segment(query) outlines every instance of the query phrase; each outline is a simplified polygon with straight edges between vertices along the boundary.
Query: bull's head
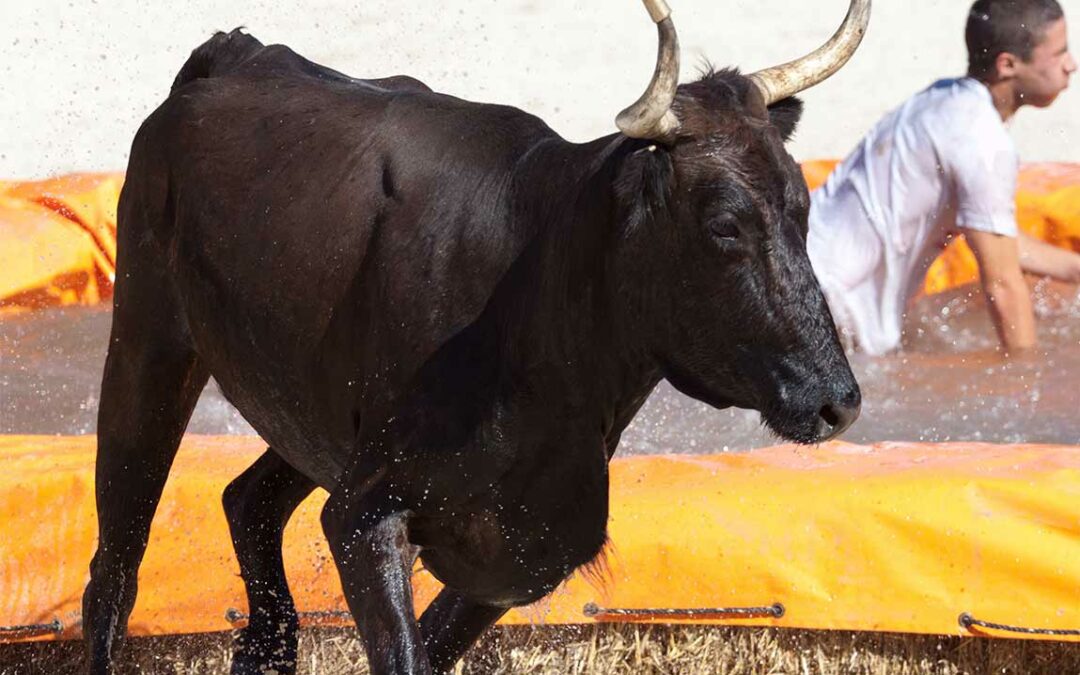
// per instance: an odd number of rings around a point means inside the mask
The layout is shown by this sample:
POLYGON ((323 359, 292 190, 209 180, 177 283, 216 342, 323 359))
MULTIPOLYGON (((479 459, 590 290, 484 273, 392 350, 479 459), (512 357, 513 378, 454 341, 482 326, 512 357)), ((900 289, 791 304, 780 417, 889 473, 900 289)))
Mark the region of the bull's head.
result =
POLYGON ((622 265, 626 276, 664 278, 634 304, 655 328, 646 339, 668 380, 684 393, 719 407, 732 405, 760 410, 767 425, 784 438, 814 443, 837 436, 857 418, 861 398, 806 252, 809 194, 799 167, 784 148, 801 113, 801 103, 792 95, 827 78, 848 60, 862 38, 869 15, 869 0, 853 0, 844 24, 828 43, 805 58, 744 77, 734 70, 708 74, 695 83, 677 87, 678 49, 674 27, 663 0, 644 0, 661 34, 657 69, 646 93, 616 120, 625 135, 645 141, 623 166, 619 179, 620 205, 625 209, 622 265))

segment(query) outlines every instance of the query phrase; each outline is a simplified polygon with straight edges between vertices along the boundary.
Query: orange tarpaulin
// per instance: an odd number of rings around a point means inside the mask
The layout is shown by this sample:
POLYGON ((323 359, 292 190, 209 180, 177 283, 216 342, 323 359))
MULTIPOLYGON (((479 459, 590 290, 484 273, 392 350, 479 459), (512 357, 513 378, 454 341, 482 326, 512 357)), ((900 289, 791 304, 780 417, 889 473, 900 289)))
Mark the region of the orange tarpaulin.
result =
MULTIPOLYGON (((964 611, 983 621, 1044 629, 1080 629, 1080 447, 968 444, 883 444, 870 447, 831 442, 814 450, 789 446, 712 456, 653 456, 616 459, 611 466, 611 510, 606 579, 591 580, 578 575, 538 605, 509 613, 503 623, 585 623, 619 618, 606 613, 592 618, 582 611, 587 602, 606 609, 760 607, 783 604, 783 617, 698 615, 690 622, 967 635, 957 621, 964 611)), ((78 633, 79 602, 96 533, 92 489, 93 437, 0 437, 0 627, 61 621, 67 638, 78 633)), ((226 609, 245 610, 245 599, 220 502, 221 490, 265 448, 256 437, 188 437, 181 449, 158 512, 140 579, 140 594, 129 627, 133 634, 175 634, 230 629, 226 609)), ((286 568, 304 623, 347 622, 337 575, 319 527, 320 492, 303 505, 286 532, 286 568)), ((418 611, 436 594, 439 585, 422 570, 414 575, 418 611)), ((640 620, 677 623, 671 616, 651 616, 640 620)))
MULTIPOLYGON (((116 258, 116 205, 123 179, 122 174, 73 174, 38 182, 0 182, 0 313, 65 304, 93 304, 110 297, 116 258)), ((1080 251, 1080 164, 1032 164, 1022 168, 1017 199, 1017 217, 1022 230, 1054 244, 1080 251)), ((953 242, 929 270, 923 291, 934 293, 977 280, 977 268, 972 254, 961 238, 953 242)), ((811 190, 821 186, 835 166, 837 160, 820 160, 803 163, 803 171, 811 190)))
POLYGON ((0 278, 0 311, 72 304, 96 304, 101 298, 95 246, 90 235, 53 211, 34 203, 13 199, 0 194, 0 278))
POLYGON ((116 207, 123 178, 121 174, 73 174, 43 181, 25 182, 0 182, 0 313, 67 304, 95 304, 110 296, 115 274, 116 246, 116 207))

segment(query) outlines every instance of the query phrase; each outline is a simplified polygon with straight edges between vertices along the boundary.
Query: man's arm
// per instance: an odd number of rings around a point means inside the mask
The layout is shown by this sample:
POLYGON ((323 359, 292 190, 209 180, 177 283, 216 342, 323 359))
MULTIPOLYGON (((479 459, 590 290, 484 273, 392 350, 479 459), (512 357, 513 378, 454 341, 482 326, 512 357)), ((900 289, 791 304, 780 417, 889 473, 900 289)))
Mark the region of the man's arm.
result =
POLYGON ((1002 346, 1006 352, 1016 352, 1031 348, 1036 344, 1035 319, 1029 289, 1024 279, 1020 262, 1020 249, 1017 238, 970 229, 964 229, 965 238, 977 258, 983 290, 987 298, 992 318, 1002 346))
POLYGON ((1023 271, 1043 276, 1047 276, 1070 283, 1080 283, 1080 255, 1072 251, 1054 246, 1021 232, 1018 239, 1020 265, 1023 271))

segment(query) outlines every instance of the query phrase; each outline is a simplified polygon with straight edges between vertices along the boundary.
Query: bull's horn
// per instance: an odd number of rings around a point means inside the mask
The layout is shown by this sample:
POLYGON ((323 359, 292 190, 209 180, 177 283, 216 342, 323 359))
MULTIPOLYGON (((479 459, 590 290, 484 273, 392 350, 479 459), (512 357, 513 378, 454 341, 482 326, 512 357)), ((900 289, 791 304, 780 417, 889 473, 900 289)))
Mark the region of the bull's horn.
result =
POLYGON ((865 33, 870 15, 871 0, 851 0, 847 15, 842 25, 826 44, 803 58, 778 66, 759 71, 749 76, 759 89, 767 106, 811 87, 830 77, 848 61, 857 49, 865 33))
POLYGON ((656 69, 648 88, 635 103, 621 112, 616 119, 617 126, 626 136, 643 139, 658 140, 669 138, 679 126, 679 121, 671 109, 677 90, 679 71, 679 53, 678 40, 668 6, 664 0, 643 0, 653 21, 658 25, 659 45, 656 69))

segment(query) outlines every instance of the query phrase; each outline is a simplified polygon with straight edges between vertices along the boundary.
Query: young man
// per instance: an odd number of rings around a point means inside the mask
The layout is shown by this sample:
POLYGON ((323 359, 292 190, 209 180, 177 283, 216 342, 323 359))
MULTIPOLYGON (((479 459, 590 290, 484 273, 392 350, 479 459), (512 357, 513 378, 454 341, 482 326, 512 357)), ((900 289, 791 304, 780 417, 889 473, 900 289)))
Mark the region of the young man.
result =
POLYGON ((1080 283, 1080 255, 1051 246, 1018 232, 1015 216, 1015 194, 1019 161, 1005 124, 1023 106, 1047 107, 1065 89, 1077 65, 1068 50, 1065 17, 1057 0, 978 0, 972 7, 965 29, 970 65, 967 77, 937 81, 881 120, 812 197, 808 242, 809 255, 841 332, 861 350, 875 355, 899 347, 905 304, 920 286, 929 266, 951 235, 963 233, 976 256, 984 289, 1001 344, 1006 352, 1021 351, 1035 345, 1034 313, 1022 270, 1080 283))

